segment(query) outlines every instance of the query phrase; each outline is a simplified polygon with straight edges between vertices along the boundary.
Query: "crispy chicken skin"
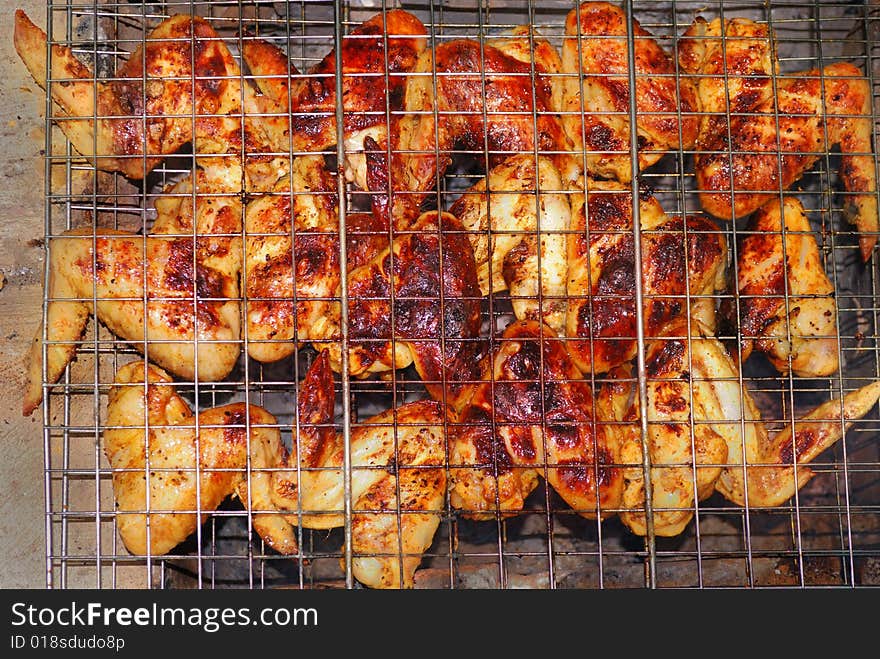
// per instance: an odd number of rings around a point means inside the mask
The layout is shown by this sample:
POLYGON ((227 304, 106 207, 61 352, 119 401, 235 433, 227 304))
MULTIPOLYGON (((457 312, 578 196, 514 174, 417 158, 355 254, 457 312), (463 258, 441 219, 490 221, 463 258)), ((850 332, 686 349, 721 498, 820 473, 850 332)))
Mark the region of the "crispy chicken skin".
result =
POLYGON ((271 469, 285 466, 287 454, 273 416, 260 407, 236 403, 204 410, 196 416, 182 397, 175 393, 170 376, 159 368, 139 361, 124 365, 117 373, 114 386, 110 390, 103 447, 113 473, 113 489, 117 507, 117 524, 121 538, 128 551, 137 555, 161 555, 169 552, 191 535, 218 505, 230 495, 236 495, 252 513, 254 527, 269 546, 284 554, 296 553, 298 547, 294 529, 275 508, 271 500, 271 469))
POLYGON ((732 325, 738 327, 741 338, 740 359, 744 361, 755 350, 765 353, 773 365, 782 373, 792 372, 800 377, 821 377, 835 373, 839 366, 837 335, 837 309, 833 285, 825 273, 816 240, 802 205, 795 197, 786 196, 782 202, 774 201, 756 211, 750 218, 745 234, 741 234, 736 272, 738 299, 724 298, 722 311, 732 325))
MULTIPOLYGON (((250 152, 267 141, 254 123, 242 126, 242 98, 252 96, 250 88, 241 84, 240 69, 227 47, 207 21, 187 15, 175 15, 163 21, 146 36, 145 45, 138 47, 108 82, 96 81, 95 75, 66 47, 53 44, 50 94, 66 116, 57 123, 78 152, 92 161, 98 169, 119 172, 133 179, 142 179, 165 157, 192 140, 195 153, 239 153, 243 147, 250 152)), ((17 51, 37 83, 47 88, 47 36, 20 9, 15 12, 14 43, 17 51)))
POLYGON ((876 178, 872 148, 871 89, 865 74, 853 64, 838 61, 823 68, 784 75, 779 73, 770 31, 742 18, 722 26, 720 18, 708 23, 699 17, 686 33, 680 56, 681 70, 696 77, 702 109, 712 114, 707 116, 698 139, 695 169, 702 207, 717 218, 732 219, 748 215, 793 185, 829 150, 838 145, 841 155, 839 174, 850 206, 855 210, 851 219, 858 231, 862 261, 870 260, 880 227, 876 195, 876 178), (724 72, 735 73, 731 84, 725 87, 724 72))
MULTIPOLYGON (((438 527, 446 496, 445 413, 442 405, 434 401, 417 401, 380 413, 353 425, 350 435, 351 485, 352 573, 358 581, 371 588, 412 588, 414 574, 438 527)), ((296 438, 287 466, 290 470, 272 474, 272 501, 280 509, 289 511, 287 520, 304 528, 327 529, 342 526, 344 522, 345 482, 343 474, 343 436, 333 427, 334 387, 328 352, 322 351, 307 373, 298 391, 296 438)))
MULTIPOLYGON (((654 533, 659 536, 679 535, 695 514, 697 503, 717 491, 736 505, 745 506, 747 490, 749 507, 776 507, 788 501, 815 473, 806 465, 841 438, 854 421, 866 415, 880 398, 880 382, 874 382, 837 399, 830 400, 771 435, 747 387, 742 383, 737 365, 719 340, 697 319, 676 318, 658 336, 650 341, 646 349, 648 437, 650 455, 654 533)), ((646 535, 645 490, 636 382, 628 365, 602 384, 597 401, 598 417, 616 430, 625 482, 620 520, 635 534, 646 535)))
POLYGON ((578 514, 588 518, 602 518, 619 505, 623 482, 622 473, 618 467, 617 442, 594 418, 592 389, 570 359, 564 345, 566 341, 555 336, 550 328, 535 321, 513 321, 497 340, 497 350, 486 358, 483 381, 475 387, 472 398, 456 424, 450 426, 450 502, 467 516, 479 519, 494 518, 494 510, 506 515, 517 513, 541 475, 578 514), (486 419, 494 419, 494 424, 482 425, 486 419))
MULTIPOLYGON (((523 61, 524 50, 520 42, 536 39, 516 31, 504 39, 481 42, 469 39, 444 41, 423 52, 407 78, 402 114, 393 121, 390 164, 383 149, 371 148, 376 152, 367 164, 367 183, 373 194, 374 209, 380 216, 392 218, 395 226, 404 227, 416 216, 421 205, 451 162, 453 150, 474 150, 488 153, 488 168, 505 157, 518 153, 555 155, 570 161, 568 141, 555 108, 554 86, 550 74, 558 71, 558 54, 544 40, 538 40, 534 55, 523 61)), ((565 175, 572 175, 570 166, 559 166, 565 175)))
MULTIPOLYGON (((367 263, 349 272, 347 284, 349 304, 348 326, 349 352, 349 375, 361 378, 414 365, 430 395, 435 399, 456 407, 470 384, 478 378, 479 358, 484 346, 480 338, 481 316, 481 297, 472 247, 460 222, 448 213, 427 212, 419 218, 409 231, 398 234, 392 243, 367 263)), ((335 370, 339 371, 341 362, 341 329, 332 329, 326 337, 311 336, 317 348, 328 347, 335 370)))
MULTIPOLYGON (((576 150, 583 153, 587 171, 591 176, 629 182, 633 175, 630 123, 629 67, 626 36, 630 22, 622 8, 604 2, 583 2, 568 13, 561 53, 564 90, 562 111, 565 129, 576 150)), ((638 157, 637 172, 654 164, 669 151, 692 148, 697 135, 699 107, 695 89, 690 79, 676 78, 675 62, 646 29, 633 18, 635 56, 638 157)))
POLYGON ((28 379, 23 407, 25 416, 33 412, 43 399, 42 382, 54 385, 75 355, 78 343, 92 313, 114 333, 147 355, 150 360, 186 380, 215 381, 223 379, 232 369, 240 356, 240 335, 239 282, 241 258, 241 213, 239 197, 227 193, 232 178, 238 188, 236 167, 225 167, 218 161, 215 168, 199 169, 194 175, 200 195, 196 204, 196 219, 192 219, 191 177, 171 189, 176 195, 158 201, 157 234, 142 236, 109 229, 76 228, 50 240, 45 331, 45 378, 43 359, 43 327, 38 330, 27 357, 28 379))
POLYGON ((324 166, 323 155, 296 157, 293 162, 290 176, 279 179, 272 193, 260 196, 248 203, 245 214, 246 232, 245 273, 247 339, 247 355, 260 362, 274 362, 289 356, 312 336, 325 336, 328 331, 325 326, 339 316, 339 302, 332 299, 339 294, 340 278, 336 184, 333 176, 324 166))
POLYGON ((492 169, 486 177, 470 188, 450 207, 450 212, 458 218, 467 230, 474 250, 481 292, 486 295, 505 290, 509 290, 515 316, 519 319, 531 319, 545 322, 557 333, 564 332, 566 308, 567 257, 566 244, 571 212, 568 195, 564 194, 562 178, 552 158, 522 154, 510 156, 492 169))
MULTIPOLYGON (((632 359, 637 352, 635 253, 632 210, 633 200, 629 187, 615 181, 589 181, 587 193, 572 194, 571 232, 568 237, 568 297, 567 326, 568 350, 583 373, 604 373, 632 359)), ((725 287, 726 239, 717 226, 703 216, 673 217, 666 215, 654 197, 643 193, 639 199, 641 233, 644 336, 654 336, 671 319, 690 312, 697 313, 708 324, 714 327, 714 303, 710 295, 725 287)))

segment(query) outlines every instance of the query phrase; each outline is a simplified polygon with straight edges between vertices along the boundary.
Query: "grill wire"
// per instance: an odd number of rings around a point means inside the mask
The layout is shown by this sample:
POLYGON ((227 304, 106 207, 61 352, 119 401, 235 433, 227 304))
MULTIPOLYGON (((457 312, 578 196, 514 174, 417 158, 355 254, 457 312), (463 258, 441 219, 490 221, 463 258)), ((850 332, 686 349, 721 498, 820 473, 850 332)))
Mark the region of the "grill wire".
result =
MULTIPOLYGON (((811 464, 817 475, 793 499, 772 510, 740 508, 715 495, 697 504, 695 517, 681 534, 672 538, 633 536, 614 515, 601 523, 577 516, 543 480, 519 516, 471 522, 446 504, 437 533, 416 574, 416 587, 463 588, 549 588, 835 586, 880 586, 880 428, 876 407, 811 464)), ((48 391, 43 407, 45 464, 47 579, 48 587, 253 588, 361 587, 351 576, 350 524, 330 531, 300 530, 300 554, 288 558, 269 549, 251 529, 251 514, 236 500, 226 500, 189 539, 166 555, 132 556, 119 541, 110 470, 102 451, 108 388, 118 367, 142 356, 92 318, 73 362, 58 385, 48 391)), ((47 7, 49 43, 68 45, 101 77, 108 77, 158 22, 178 12, 205 16, 236 54, 243 35, 257 35, 281 46, 301 72, 332 51, 337 39, 391 4, 376 0, 325 2, 94 2, 49 0, 47 7)), ((837 298, 840 371, 830 377, 805 379, 778 373, 756 356, 744 363, 741 378, 753 393, 770 429, 777 429, 819 403, 855 389, 880 376, 880 351, 877 344, 878 259, 861 265, 855 231, 845 218, 845 197, 837 191, 839 157, 834 150, 823 156, 794 188, 809 217, 837 298)), ((880 9, 871 3, 817 2, 671 2, 629 2, 624 5, 668 52, 694 17, 742 16, 768 22, 776 34, 781 71, 792 72, 845 60, 857 64, 869 79, 876 107, 880 86, 875 77, 880 56, 880 9)), ((58 128, 59 109, 46 101, 46 243, 72 227, 94 225, 134 231, 150 229, 156 194, 191 171, 195 159, 184 152, 168 158, 141 184, 94 169, 73 150, 58 128)), ((448 0, 444 2, 407 2, 402 7, 418 16, 436 42, 459 36, 486 40, 516 25, 530 24, 558 47, 572 2, 550 0, 521 2, 448 0)), ((315 351, 305 348, 282 362, 263 365, 243 355, 231 375, 222 382, 180 384, 178 390, 200 409, 239 400, 262 406, 276 416, 285 442, 293 441, 296 393, 315 351)), ((409 368, 383 380, 336 379, 342 430, 378 411, 425 395, 418 376, 409 368)), ((690 151, 677 150, 640 175, 669 215, 699 213, 690 151)), ((436 200, 444 208, 483 174, 456 165, 439 182, 436 200)), ((487 333, 502 330, 511 317, 509 300, 498 294, 488 304, 487 333)), ((730 246, 735 245, 744 223, 718 221, 730 246)), ((363 201, 349 188, 340 200, 340 216, 363 201)))

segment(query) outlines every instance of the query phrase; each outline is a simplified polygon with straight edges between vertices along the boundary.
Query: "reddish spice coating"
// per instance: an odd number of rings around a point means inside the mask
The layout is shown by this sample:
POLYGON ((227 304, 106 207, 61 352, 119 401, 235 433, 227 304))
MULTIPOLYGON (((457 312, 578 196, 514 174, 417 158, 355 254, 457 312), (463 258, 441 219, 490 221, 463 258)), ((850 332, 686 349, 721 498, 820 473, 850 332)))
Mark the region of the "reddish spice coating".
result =
MULTIPOLYGON (((416 17, 403 10, 390 10, 372 17, 343 38, 341 57, 343 64, 343 121, 346 134, 387 122, 387 103, 391 110, 400 109, 406 78, 403 74, 411 69, 424 47, 425 27, 416 17)), ((334 50, 309 71, 309 77, 294 82, 291 91, 291 121, 294 134, 305 138, 318 150, 335 143, 336 71, 336 54, 334 50)))
POLYGON ((236 405, 228 407, 224 412, 222 419, 223 423, 226 427, 223 428, 224 444, 230 446, 239 446, 246 443, 246 439, 248 416, 246 405, 241 403, 236 405))
POLYGON ((782 444, 778 452, 778 462, 783 465, 794 464, 795 460, 798 460, 811 449, 822 441, 825 437, 825 433, 808 426, 799 428, 794 435, 794 447, 790 441, 782 444))
POLYGON ((167 260, 164 271, 164 288, 173 291, 192 294, 194 290, 198 299, 223 297, 226 287, 226 279, 223 274, 209 267, 199 264, 194 267, 195 249, 194 240, 189 238, 181 238, 170 241, 167 260))

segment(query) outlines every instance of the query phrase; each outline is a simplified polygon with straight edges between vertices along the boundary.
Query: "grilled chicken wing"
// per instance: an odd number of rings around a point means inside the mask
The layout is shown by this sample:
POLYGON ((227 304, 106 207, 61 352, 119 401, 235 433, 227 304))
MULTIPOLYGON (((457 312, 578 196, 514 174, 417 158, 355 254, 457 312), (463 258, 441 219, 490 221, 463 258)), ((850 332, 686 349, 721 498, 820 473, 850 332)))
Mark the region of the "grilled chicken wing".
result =
POLYGON ((268 140, 255 122, 242 122, 242 108, 254 92, 242 83, 240 69, 227 47, 207 21, 188 15, 175 15, 162 22, 146 36, 145 44, 137 48, 109 82, 97 81, 94 73, 78 60, 71 49, 58 45, 52 45, 52 71, 47 71, 47 35, 30 20, 23 11, 15 12, 14 42, 17 51, 37 83, 46 88, 48 76, 52 81, 48 91, 66 116, 57 122, 76 150, 102 170, 117 171, 133 179, 142 179, 168 155, 175 152, 188 142, 193 142, 195 153, 236 153, 264 148, 268 140))
POLYGON ((468 406, 463 410, 458 423, 450 426, 450 502, 467 516, 480 519, 493 517, 495 510, 506 516, 518 512, 529 493, 537 485, 537 475, 544 477, 557 493, 579 514, 588 518, 602 518, 619 505, 623 482, 617 452, 617 441, 594 419, 592 390, 566 353, 565 340, 555 336, 550 328, 535 321, 514 321, 504 330, 494 354, 487 357, 483 382, 476 386, 468 406), (486 419, 494 419, 494 424, 485 425, 486 419))
POLYGON ((182 397, 175 393, 170 376, 160 369, 142 362, 133 362, 121 367, 110 390, 106 426, 103 437, 104 450, 113 472, 113 488, 117 506, 117 524, 122 541, 131 553, 139 555, 161 555, 169 552, 188 537, 224 499, 234 494, 252 511, 254 527, 269 546, 284 554, 296 553, 297 545, 294 529, 275 508, 271 500, 271 469, 285 466, 287 455, 273 416, 260 407, 236 403, 202 411, 196 416, 182 397))
MULTIPOLYGON (((367 189, 363 141, 368 135, 381 145, 387 145, 388 113, 400 110, 404 94, 405 77, 427 45, 426 29, 418 18, 405 10, 393 9, 375 15, 342 38, 343 127, 345 139, 346 175, 362 189, 367 189)), ((324 151, 337 143, 336 108, 336 50, 330 52, 304 75, 299 75, 281 50, 260 40, 243 43, 243 56, 263 93, 272 100, 268 118, 275 127, 273 134, 281 135, 280 148, 311 152, 324 151)))
MULTIPOLYGON (((665 336, 651 341, 646 351, 647 437, 649 449, 653 532, 658 536, 675 536, 682 532, 694 516, 696 503, 711 495, 727 456, 727 443, 711 425, 694 421, 711 418, 718 405, 711 372, 701 358, 700 342, 707 339, 693 337, 690 342, 693 351, 688 351, 686 320, 675 322, 661 333, 665 336)), ((612 372, 613 377, 602 385, 597 406, 599 418, 609 424, 618 439, 624 482, 620 519, 636 535, 647 535, 645 472, 643 462, 637 383, 628 364, 612 372)))
POLYGON ((450 212, 457 217, 468 231, 475 255, 480 286, 483 296, 509 289, 516 318, 544 321, 558 334, 565 329, 567 266, 566 243, 571 211, 568 197, 563 191, 563 181, 552 159, 543 156, 513 155, 493 168, 486 177, 466 191, 450 208, 450 212))
POLYGON ((692 148, 697 135, 699 106, 695 88, 690 80, 677 78, 674 61, 647 30, 643 29, 636 19, 629 20, 622 9, 606 2, 583 2, 567 14, 561 54, 564 89, 562 110, 565 129, 576 150, 584 153, 587 171, 593 176, 627 182, 632 178, 634 165, 631 145, 630 104, 635 102, 637 115, 638 155, 636 172, 651 166, 671 150, 692 148), (635 98, 631 101, 629 92, 627 40, 628 25, 632 25, 635 51, 635 98))
POLYGON ((795 197, 786 197, 781 204, 777 201, 765 205, 751 216, 746 233, 740 241, 736 274, 739 294, 735 302, 727 298, 722 304, 723 313, 734 326, 737 319, 741 336, 740 359, 745 361, 754 349, 766 353, 772 364, 782 373, 792 372, 802 377, 820 377, 835 373, 839 366, 837 336, 837 309, 833 285, 825 273, 815 238, 801 203, 795 197))
MULTIPOLYGON (((417 401, 383 412, 354 425, 350 432, 352 572, 357 581, 374 588, 412 588, 414 573, 438 528, 446 494, 445 449, 445 415, 442 404, 432 401, 417 401)), ((273 503, 287 512, 290 523, 306 528, 327 529, 342 526, 345 520, 345 478, 343 470, 343 436, 333 428, 334 398, 333 380, 328 352, 323 351, 311 367, 298 391, 298 434, 287 466, 292 470, 273 474, 273 503)))
MULTIPOLYGON (((805 465, 840 439, 853 421, 866 415, 880 398, 880 382, 872 383, 839 399, 828 401, 771 436, 748 389, 742 383, 736 364, 722 344, 696 319, 674 319, 646 349, 647 384, 648 442, 650 454, 654 533, 659 536, 672 536, 681 532, 696 512, 696 503, 717 491, 737 505, 745 506, 747 490, 749 507, 770 507, 782 505, 815 474, 805 465)), ((621 519, 632 532, 643 536, 648 531, 645 515, 645 489, 635 380, 620 377, 603 385, 597 408, 601 420, 616 424, 625 481, 621 519)))
POLYGON ((340 279, 336 183, 324 164, 323 155, 296 157, 292 163, 291 176, 279 179, 273 192, 256 198, 246 206, 245 288, 248 296, 246 315, 249 356, 261 362, 273 362, 287 357, 312 336, 325 336, 328 332, 326 325, 339 316, 338 294, 340 279))
POLYGON ((717 217, 731 219, 748 215, 799 180, 822 156, 837 144, 842 155, 839 175, 854 211, 852 221, 858 230, 861 255, 865 262, 870 258, 880 230, 872 143, 871 94, 869 82, 862 71, 851 63, 839 62, 818 69, 783 75, 779 73, 769 29, 757 27, 743 18, 725 25, 718 18, 709 24, 699 18, 687 31, 680 57, 682 71, 700 76, 698 91, 702 107, 713 115, 708 117, 699 137, 695 168, 703 209, 717 217), (724 86, 724 73, 735 73, 732 86, 724 86))
MULTIPOLYGON (((689 328, 685 320, 680 319, 670 324, 649 351, 662 361, 664 377, 670 382, 676 379, 688 382, 694 403, 689 417, 694 428, 705 425, 724 439, 727 447, 726 456, 714 485, 715 489, 735 504, 745 506, 747 491, 749 507, 770 507, 782 505, 812 478, 814 472, 806 465, 841 438, 854 421, 866 415, 880 398, 880 382, 874 382, 848 394, 844 398, 828 401, 801 418, 794 420, 779 432, 771 436, 747 387, 743 384, 736 363, 721 343, 698 321, 692 320, 689 328)), ((698 490, 699 499, 710 492, 701 486, 698 490)))
MULTIPOLYGON (((517 153, 557 155, 563 162, 572 163, 569 144, 554 104, 558 102, 551 74, 558 71, 559 56, 546 40, 526 35, 521 30, 496 41, 482 43, 468 39, 457 39, 440 43, 422 53, 407 78, 402 115, 393 121, 390 164, 383 149, 371 147, 376 153, 367 163, 368 188, 373 192, 374 209, 381 217, 392 217, 395 225, 405 227, 417 215, 421 204, 451 162, 453 149, 474 150, 488 153, 488 168, 504 157, 517 153), (535 45, 532 49, 523 48, 523 42, 535 45)), ((576 176, 576 170, 571 164, 559 165, 564 176, 576 176)))
MULTIPOLYGON (((728 461, 733 464, 722 469, 715 489, 728 499, 738 505, 755 508, 780 506, 788 500, 814 476, 815 472, 806 465, 837 442, 855 421, 865 416, 880 400, 880 382, 875 382, 849 393, 841 399, 834 399, 824 403, 771 437, 763 423, 750 423, 751 419, 760 418, 760 414, 747 392, 742 397, 742 416, 747 420, 745 433, 741 432, 739 423, 735 423, 735 431, 724 434, 728 444, 728 461)), ((729 415, 741 411, 735 404, 739 401, 723 398, 725 418, 736 418, 729 415)))
MULTIPOLYGON (((633 358, 637 352, 635 250, 632 210, 633 202, 629 188, 615 181, 589 181, 587 191, 572 195, 571 232, 568 239, 568 295, 570 300, 566 319, 569 353, 583 373, 603 373, 633 358)), ((725 287, 726 240, 718 227, 704 216, 672 217, 666 215, 655 198, 645 194, 639 198, 644 334, 652 337, 671 319, 685 313, 695 313, 714 328, 714 303, 710 295, 725 287)))
POLYGON ((73 229, 49 241, 49 272, 46 284, 45 377, 43 359, 43 329, 38 330, 28 354, 28 375, 23 412, 30 415, 43 399, 42 383, 55 384, 72 358, 92 313, 113 332, 172 373, 189 380, 214 381, 225 378, 239 358, 240 317, 239 304, 241 206, 239 196, 229 193, 228 185, 238 189, 241 167, 211 160, 216 166, 202 169, 170 190, 169 197, 157 201, 156 235, 141 236, 108 229, 73 229), (194 184, 198 192, 195 207, 190 193, 194 184))
MULTIPOLYGON (((382 220, 373 214, 353 214, 346 219, 347 242, 351 250, 347 263, 349 307, 349 375, 361 377, 415 365, 431 395, 438 399, 447 394, 453 402, 466 382, 475 380, 478 359, 481 301, 472 249, 459 222, 449 214, 426 213, 407 231, 390 242, 382 220)), ((246 263, 248 354, 262 362, 281 360, 309 341, 330 351, 335 371, 342 370, 341 280, 335 186, 321 156, 298 156, 293 163, 291 181, 280 179, 276 193, 262 196, 248 204, 246 211, 247 230, 246 263)))

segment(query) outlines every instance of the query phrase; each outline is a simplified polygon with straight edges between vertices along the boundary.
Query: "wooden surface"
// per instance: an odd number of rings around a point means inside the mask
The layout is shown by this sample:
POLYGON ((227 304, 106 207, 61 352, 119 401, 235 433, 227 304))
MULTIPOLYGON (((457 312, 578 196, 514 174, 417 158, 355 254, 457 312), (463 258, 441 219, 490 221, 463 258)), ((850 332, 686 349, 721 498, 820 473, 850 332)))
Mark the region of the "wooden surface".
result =
POLYGON ((24 382, 23 357, 26 347, 39 326, 41 317, 44 209, 44 161, 42 155, 45 137, 43 122, 45 104, 43 92, 33 81, 15 52, 12 41, 12 12, 19 6, 41 23, 45 22, 46 6, 43 0, 18 0, 17 4, 4 3, 0 11, 0 23, 3 27, 0 49, 3 89, 0 98, 0 138, 3 144, 2 185, 0 189, 0 274, 5 281, 0 294, 0 397, 3 421, 0 427, 0 477, 8 490, 0 505, 0 584, 4 588, 43 588, 46 582, 44 517, 42 420, 39 412, 29 419, 21 416, 21 396, 24 382))

